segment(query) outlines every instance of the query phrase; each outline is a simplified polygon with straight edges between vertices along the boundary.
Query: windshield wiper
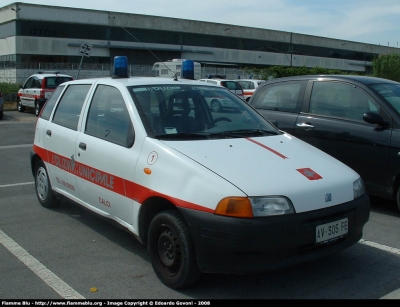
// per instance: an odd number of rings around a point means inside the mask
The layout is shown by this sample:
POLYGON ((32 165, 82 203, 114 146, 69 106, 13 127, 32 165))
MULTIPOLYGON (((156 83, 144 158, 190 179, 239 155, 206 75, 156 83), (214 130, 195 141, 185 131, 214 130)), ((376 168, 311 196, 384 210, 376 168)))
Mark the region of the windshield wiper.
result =
POLYGON ((196 133, 180 132, 182 133, 165 134, 155 135, 154 138, 157 139, 186 139, 204 139, 208 138, 208 134, 200 133, 196 133))
POLYGON ((243 129, 241 130, 226 131, 215 133, 210 133, 209 137, 218 137, 222 136, 236 138, 254 136, 275 135, 279 134, 279 132, 275 131, 266 130, 258 129, 243 129))

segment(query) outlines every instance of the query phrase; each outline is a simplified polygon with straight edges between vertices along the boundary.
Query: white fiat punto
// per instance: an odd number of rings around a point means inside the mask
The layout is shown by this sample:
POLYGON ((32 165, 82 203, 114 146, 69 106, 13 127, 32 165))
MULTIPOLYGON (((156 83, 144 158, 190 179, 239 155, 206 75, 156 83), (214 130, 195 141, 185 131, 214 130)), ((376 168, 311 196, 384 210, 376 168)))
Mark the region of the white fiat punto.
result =
MULTIPOLYGON (((152 265, 156 274, 163 283, 172 288, 185 288, 198 281, 202 273, 244 274, 262 272, 313 260, 338 252, 355 244, 362 238, 363 228, 369 219, 370 205, 362 180, 356 172, 323 152, 288 134, 279 130, 241 99, 226 88, 188 79, 150 77, 127 77, 127 57, 116 57, 114 77, 76 80, 60 84, 47 102, 37 120, 34 142, 30 158, 38 201, 45 207, 55 207, 63 196, 101 216, 115 221, 132 233, 140 242, 147 245, 152 265), (229 99, 236 106, 235 111, 225 113, 222 118, 210 111, 204 95, 210 93, 229 99)), ((191 61, 187 59, 181 75, 190 78, 191 61)))

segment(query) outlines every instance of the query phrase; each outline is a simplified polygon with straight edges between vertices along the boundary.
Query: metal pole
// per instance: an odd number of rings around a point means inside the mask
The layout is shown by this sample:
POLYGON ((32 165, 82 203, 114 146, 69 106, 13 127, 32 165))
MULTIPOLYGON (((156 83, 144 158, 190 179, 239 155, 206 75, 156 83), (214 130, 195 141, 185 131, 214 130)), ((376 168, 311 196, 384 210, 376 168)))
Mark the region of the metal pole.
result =
POLYGON ((83 60, 84 56, 82 55, 81 61, 79 66, 77 75, 76 79, 78 79, 79 75, 79 74, 83 60))

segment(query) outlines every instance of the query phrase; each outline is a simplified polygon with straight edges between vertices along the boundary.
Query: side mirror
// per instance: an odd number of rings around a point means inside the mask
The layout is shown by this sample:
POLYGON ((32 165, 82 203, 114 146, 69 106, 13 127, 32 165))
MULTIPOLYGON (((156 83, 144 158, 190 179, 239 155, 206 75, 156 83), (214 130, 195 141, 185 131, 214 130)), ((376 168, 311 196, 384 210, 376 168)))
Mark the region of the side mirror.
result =
POLYGON ((368 123, 377 125, 382 126, 387 126, 390 124, 386 121, 378 114, 377 113, 368 111, 363 116, 363 120, 368 123))

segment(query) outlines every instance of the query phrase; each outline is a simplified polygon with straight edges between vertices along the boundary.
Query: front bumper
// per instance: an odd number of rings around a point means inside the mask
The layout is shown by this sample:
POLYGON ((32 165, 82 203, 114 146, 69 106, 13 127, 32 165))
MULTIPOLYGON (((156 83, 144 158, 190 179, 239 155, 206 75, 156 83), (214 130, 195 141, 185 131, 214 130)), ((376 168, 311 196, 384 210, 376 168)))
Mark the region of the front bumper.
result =
POLYGON ((363 228, 369 218, 370 210, 369 196, 365 195, 350 202, 319 210, 298 214, 259 218, 245 219, 220 216, 188 209, 180 209, 187 221, 194 239, 198 264, 201 271, 205 273, 217 273, 238 274, 257 273, 289 266, 317 259, 340 251, 355 244, 362 238, 363 228), (316 244, 316 226, 339 220, 348 217, 348 234, 338 240, 322 245, 316 244))

